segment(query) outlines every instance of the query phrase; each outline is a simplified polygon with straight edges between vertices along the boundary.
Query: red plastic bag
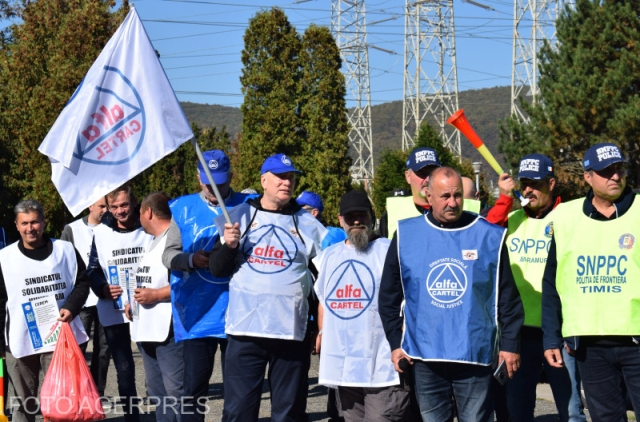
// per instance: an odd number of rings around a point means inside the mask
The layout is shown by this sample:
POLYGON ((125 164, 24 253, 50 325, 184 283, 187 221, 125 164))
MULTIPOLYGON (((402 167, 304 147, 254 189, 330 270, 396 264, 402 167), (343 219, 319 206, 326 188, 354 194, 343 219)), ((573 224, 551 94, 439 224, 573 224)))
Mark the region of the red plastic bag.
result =
POLYGON ((53 354, 51 363, 44 379, 40 395, 40 406, 45 421, 58 422, 87 422, 104 419, 105 416, 97 389, 83 355, 78 345, 69 323, 62 323, 61 331, 53 354))

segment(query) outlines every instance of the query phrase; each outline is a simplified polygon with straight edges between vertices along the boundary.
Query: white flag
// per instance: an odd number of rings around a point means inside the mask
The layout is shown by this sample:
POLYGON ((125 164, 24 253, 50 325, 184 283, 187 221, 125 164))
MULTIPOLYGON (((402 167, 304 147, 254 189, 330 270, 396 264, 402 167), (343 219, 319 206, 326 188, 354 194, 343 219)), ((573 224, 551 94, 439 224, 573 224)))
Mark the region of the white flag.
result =
POLYGON ((103 196, 175 150, 184 142, 193 137, 189 124, 159 61, 155 51, 133 6, 125 20, 107 44, 65 107, 40 146, 38 151, 50 157, 52 165, 52 180, 70 211, 74 216, 103 196))

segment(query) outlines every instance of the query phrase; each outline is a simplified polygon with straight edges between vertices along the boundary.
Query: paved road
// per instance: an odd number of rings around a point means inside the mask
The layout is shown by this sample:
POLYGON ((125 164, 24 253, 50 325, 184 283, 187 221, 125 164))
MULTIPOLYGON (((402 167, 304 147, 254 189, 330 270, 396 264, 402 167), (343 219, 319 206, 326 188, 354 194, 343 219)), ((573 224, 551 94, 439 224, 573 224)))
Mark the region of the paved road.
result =
MULTIPOLYGON (((326 414, 326 388, 317 384, 318 376, 318 358, 313 355, 310 375, 308 403, 307 409, 311 421, 328 421, 326 414)), ((213 375, 210 381, 209 396, 207 405, 211 408, 205 420, 209 422, 216 422, 221 420, 223 397, 219 356, 217 356, 213 375)), ((536 422, 554 422, 559 420, 556 414, 555 407, 549 387, 545 383, 538 386, 538 399, 536 405, 536 422)), ((138 393, 141 397, 145 395, 144 374, 140 355, 134 344, 134 357, 136 364, 136 377, 138 393)), ((270 408, 268 387, 265 381, 260 414, 260 421, 270 421, 270 408)), ((110 368, 106 394, 110 396, 117 396, 117 390, 115 369, 112 364, 110 368)), ((155 422, 153 408, 148 408, 149 413, 142 416, 142 422, 155 422)), ((114 422, 123 422, 124 418, 110 410, 106 417, 114 422)))

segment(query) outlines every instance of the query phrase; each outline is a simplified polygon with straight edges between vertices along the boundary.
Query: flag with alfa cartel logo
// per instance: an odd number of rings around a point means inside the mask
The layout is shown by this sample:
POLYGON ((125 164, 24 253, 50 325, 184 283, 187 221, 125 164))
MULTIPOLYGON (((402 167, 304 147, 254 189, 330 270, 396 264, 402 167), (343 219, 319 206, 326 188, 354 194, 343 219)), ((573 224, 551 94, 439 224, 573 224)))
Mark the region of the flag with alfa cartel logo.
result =
POLYGON ((52 180, 71 213, 75 216, 106 194, 132 178, 175 150, 183 143, 193 137, 190 126, 166 76, 154 49, 133 6, 124 21, 107 44, 59 116, 39 148, 40 152, 48 156, 52 164, 52 180))

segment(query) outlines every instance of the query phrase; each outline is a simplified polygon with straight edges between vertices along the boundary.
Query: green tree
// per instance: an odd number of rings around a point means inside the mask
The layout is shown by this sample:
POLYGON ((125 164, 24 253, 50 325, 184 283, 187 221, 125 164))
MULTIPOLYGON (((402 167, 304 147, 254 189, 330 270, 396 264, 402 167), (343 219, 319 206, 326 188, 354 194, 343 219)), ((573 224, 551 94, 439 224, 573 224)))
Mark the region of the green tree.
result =
POLYGON ((328 28, 311 25, 300 38, 281 10, 275 8, 258 14, 251 20, 245 35, 245 48, 242 55, 244 67, 241 80, 245 97, 241 110, 243 114, 242 132, 233 142, 232 163, 237 175, 233 186, 239 189, 250 187, 260 190, 259 173, 262 162, 269 155, 280 152, 291 156, 294 163, 303 173, 298 185, 298 191, 306 189, 315 191, 322 197, 325 204, 324 216, 328 223, 337 224, 339 198, 349 187, 349 169, 351 161, 348 155, 348 127, 345 97, 346 91, 344 77, 340 71, 341 63, 339 51, 328 28))
POLYGON ((268 11, 259 12, 250 21, 244 36, 244 48, 242 52, 243 71, 240 78, 244 100, 241 109, 243 115, 242 128, 242 136, 233 159, 233 167, 238 171, 234 186, 260 188, 259 173, 262 162, 268 156, 278 152, 287 154, 295 158, 300 152, 300 134, 301 120, 296 111, 298 103, 296 97, 300 77, 299 58, 301 47, 301 40, 282 9, 274 8, 268 11))
MULTIPOLYGON (((131 182, 139 201, 148 194, 155 191, 162 191, 172 198, 199 191, 200 187, 197 176, 197 156, 192 142, 188 141, 171 154, 165 157, 137 176, 131 182)), ((205 151, 213 149, 219 149, 229 154, 231 146, 230 137, 224 126, 220 131, 215 126, 204 130, 195 123, 191 123, 192 130, 201 150, 205 151)))
POLYGON ((378 164, 375 170, 374 180, 372 184, 372 198, 376 214, 379 219, 386 209, 386 199, 392 190, 398 188, 403 188, 410 189, 405 177, 406 163, 408 156, 407 152, 400 150, 385 149, 381 154, 378 164))
MULTIPOLYGON (((128 10, 128 1, 124 0, 116 12, 110 11, 116 1, 106 0, 41 0, 16 2, 14 11, 22 23, 12 25, 3 40, 0 56, 0 141, 4 148, 2 159, 2 188, 6 191, 2 199, 13 206, 18 199, 35 198, 44 204, 49 222, 48 231, 56 235, 71 218, 50 179, 50 166, 47 158, 38 152, 37 148, 97 56, 123 19, 128 10)), ((8 206, 3 203, 1 225, 12 227, 13 215, 7 213, 8 206)))
POLYGON ((341 197, 347 190, 350 183, 349 170, 351 160, 348 154, 349 144, 348 136, 349 128, 345 98, 346 92, 344 75, 340 71, 341 63, 340 52, 328 28, 312 25, 304 32, 300 56, 301 76, 299 87, 300 118, 304 132, 299 155, 296 162, 304 172, 299 184, 299 190, 311 190, 316 192, 322 197, 325 208, 323 215, 328 224, 338 225, 339 202, 341 197))
POLYGON ((556 23, 558 45, 556 50, 547 44, 540 51, 540 102, 535 105, 522 105, 532 120, 527 124, 508 119, 501 132, 501 146, 511 165, 528 152, 543 152, 554 160, 558 177, 565 186, 564 197, 580 196, 584 191, 582 160, 583 154, 591 145, 601 142, 617 143, 630 158, 629 185, 637 186, 640 179, 640 146, 637 140, 637 132, 640 127, 640 18, 640 2, 628 2, 612 0, 577 0, 575 10, 565 10, 556 23))

